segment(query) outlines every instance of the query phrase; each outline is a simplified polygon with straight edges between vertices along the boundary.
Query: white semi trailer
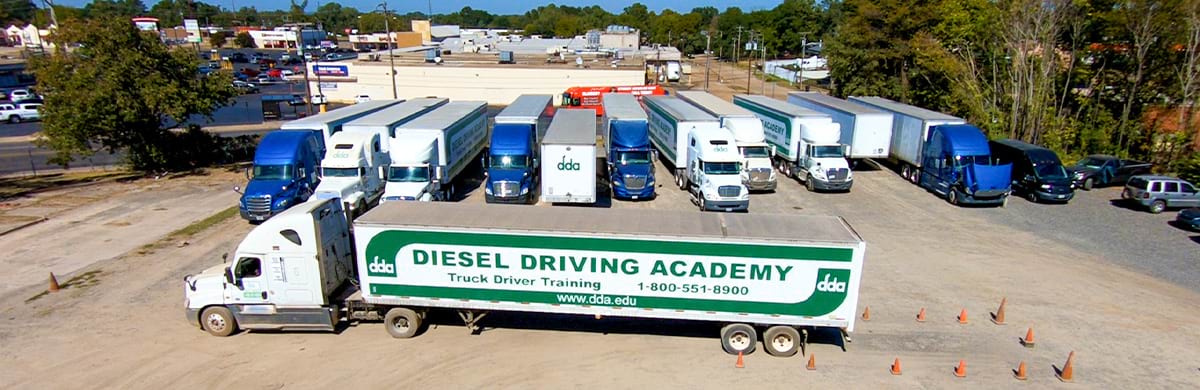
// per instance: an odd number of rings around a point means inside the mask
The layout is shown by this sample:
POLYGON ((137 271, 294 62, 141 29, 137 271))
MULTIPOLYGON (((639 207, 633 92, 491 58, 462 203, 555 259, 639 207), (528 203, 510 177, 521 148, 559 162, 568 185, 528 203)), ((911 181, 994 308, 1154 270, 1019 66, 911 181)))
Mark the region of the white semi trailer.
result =
POLYGON ((781 172, 804 182, 808 191, 825 190, 849 191, 852 185, 853 175, 844 156, 844 145, 840 144, 840 126, 828 115, 760 95, 734 95, 734 103, 755 113, 762 121, 768 141, 773 147, 776 164, 781 172))
POLYGON ((894 115, 890 153, 890 160, 900 165, 900 175, 913 183, 918 183, 919 174, 922 167, 922 149, 929 136, 930 129, 936 126, 958 124, 967 124, 964 119, 934 111, 893 101, 879 97, 849 97, 849 101, 881 110, 894 115))
POLYGON ((596 187, 597 165, 596 130, 596 111, 589 109, 558 109, 540 144, 540 154, 544 160, 541 166, 541 184, 540 201, 550 203, 595 203, 597 194, 596 187))
POLYGON ((788 95, 789 103, 830 115, 834 122, 840 124, 841 134, 840 143, 849 147, 846 157, 853 160, 888 158, 892 134, 892 117, 890 113, 850 102, 831 96, 815 92, 793 92, 788 95))
POLYGON ((383 143, 382 147, 384 152, 388 152, 391 146, 389 140, 395 136, 396 128, 420 117, 449 102, 447 98, 416 98, 391 106, 345 124, 342 128, 343 131, 351 132, 372 133, 378 134, 383 143))
POLYGON ((772 164, 772 147, 768 144, 764 134, 763 121, 752 112, 704 91, 678 91, 677 96, 719 119, 722 127, 731 132, 736 142, 737 152, 742 156, 742 181, 751 191, 772 191, 778 186, 772 164))
POLYGON ((479 156, 487 142, 487 103, 482 101, 456 101, 442 106, 410 122, 403 124, 396 128, 395 137, 390 140, 392 144, 386 187, 383 197, 384 201, 414 200, 420 201, 451 200, 455 193, 454 182, 467 166, 479 156))
POLYGON ((649 117, 650 139, 655 148, 659 151, 659 155, 670 164, 675 177, 675 183, 681 189, 687 190, 687 176, 686 169, 689 132, 695 129, 710 129, 722 131, 718 119, 694 106, 678 98, 669 96, 644 96, 641 101, 646 108, 649 117))
POLYGON ((304 130, 319 133, 318 138, 321 142, 321 155, 323 156, 325 150, 331 143, 330 139, 334 134, 343 130, 343 125, 378 111, 406 101, 402 99, 399 100, 375 100, 345 107, 319 114, 283 123, 280 127, 281 130, 304 130))
POLYGON ((228 261, 183 279, 187 321, 217 336, 227 336, 240 329, 293 329, 333 331, 340 321, 383 321, 385 330, 396 339, 417 336, 429 311, 456 311, 473 332, 487 312, 500 311, 707 321, 721 323, 720 343, 729 354, 754 352, 761 330, 764 350, 775 356, 795 355, 803 340, 797 327, 825 327, 853 332, 866 243, 841 217, 764 214, 716 214, 655 210, 529 207, 451 203, 393 202, 379 206, 349 225, 337 202, 318 200, 297 205, 251 230, 228 261))

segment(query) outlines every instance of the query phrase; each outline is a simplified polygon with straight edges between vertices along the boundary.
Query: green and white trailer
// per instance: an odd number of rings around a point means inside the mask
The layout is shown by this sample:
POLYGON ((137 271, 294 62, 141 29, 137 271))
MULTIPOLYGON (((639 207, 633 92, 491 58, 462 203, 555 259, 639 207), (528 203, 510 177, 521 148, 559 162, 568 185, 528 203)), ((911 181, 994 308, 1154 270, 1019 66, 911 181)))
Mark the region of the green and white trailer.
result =
POLYGON ((326 263, 344 264, 345 234, 346 224, 337 224, 336 202, 316 201, 297 206, 263 223, 246 238, 264 241, 241 244, 235 261, 187 278, 188 320, 215 334, 226 335, 247 319, 251 328, 333 329, 333 322, 322 328, 309 323, 341 318, 345 320, 383 320, 388 333, 399 338, 415 336, 429 310, 455 310, 473 332, 486 312, 501 311, 708 321, 723 323, 720 338, 725 351, 732 354, 753 352, 761 331, 765 351, 773 355, 792 356, 803 342, 798 327, 827 327, 853 331, 866 243, 841 217, 690 213, 669 211, 572 208, 531 208, 517 206, 411 202, 394 202, 380 205, 352 223, 357 283, 343 283, 340 289, 287 273, 309 266, 311 276, 340 277, 342 266, 319 266, 326 263), (309 304, 292 309, 273 303, 266 291, 288 281, 308 281, 312 286, 309 304), (243 266, 245 259, 289 257, 271 253, 292 250, 287 265, 243 266), (236 301, 222 301, 220 297, 250 297, 259 308, 248 309, 236 301), (297 256, 299 243, 308 243, 310 254, 297 256))
POLYGON ((670 96, 656 96, 648 95, 642 97, 642 103, 648 112, 650 140, 662 158, 671 164, 676 184, 681 189, 688 189, 687 176, 686 172, 688 159, 687 155, 689 134, 693 130, 721 129, 720 121, 715 117, 692 105, 676 97, 670 96))

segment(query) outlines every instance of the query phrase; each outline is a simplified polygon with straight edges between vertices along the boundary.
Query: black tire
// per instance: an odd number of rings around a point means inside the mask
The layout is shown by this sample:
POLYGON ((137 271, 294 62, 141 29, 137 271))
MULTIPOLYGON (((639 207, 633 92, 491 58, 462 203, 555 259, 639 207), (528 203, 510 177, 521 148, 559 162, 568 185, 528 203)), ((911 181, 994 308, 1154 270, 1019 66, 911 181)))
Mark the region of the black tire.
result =
POLYGON ((758 338, 756 330, 750 325, 739 323, 735 323, 724 326, 721 331, 721 342, 723 350, 732 355, 736 355, 740 352, 744 354, 750 354, 755 350, 758 338))
POLYGON ((1149 212, 1153 214, 1158 214, 1166 210, 1166 202, 1162 200, 1155 200, 1150 204, 1149 208, 1149 212))
POLYGON ((767 329, 763 335, 763 343, 764 349, 769 355, 780 357, 787 357, 795 355, 800 348, 802 341, 800 334, 795 328, 788 326, 774 326, 767 329))
POLYGON ((909 165, 907 164, 902 164, 900 171, 900 175, 906 180, 907 180, 911 181, 910 177, 911 173, 911 169, 909 165))
POLYGON ((213 306, 203 310, 200 317, 201 327, 207 332, 214 336, 223 337, 227 337, 237 331, 237 323, 231 312, 228 308, 221 306, 213 306))
POLYGON ((1027 199, 1032 203, 1038 203, 1038 199, 1035 192, 1029 191, 1027 194, 1027 199))
POLYGON ((384 321, 385 330, 394 338, 410 338, 416 335, 422 323, 422 318, 416 311, 406 308, 397 307, 391 309, 385 314, 384 321))
POLYGON ((946 197, 948 202, 953 205, 958 205, 959 203, 958 194, 956 189, 952 188, 948 190, 946 197))
POLYGON ((698 192, 697 199, 698 211, 702 212, 706 211, 704 207, 704 197, 702 192, 698 192))
POLYGON ((682 175, 677 173, 676 177, 675 178, 675 183, 681 190, 685 188, 684 179, 682 175))
POLYGON ((17 124, 21 122, 21 118, 17 115, 13 115, 8 118, 9 122, 13 124, 17 124))
POLYGON ((1092 178, 1087 178, 1083 183, 1081 188, 1085 190, 1086 191, 1090 191, 1094 186, 1094 179, 1092 178))
POLYGON ((808 174, 806 177, 805 186, 808 192, 815 192, 815 186, 812 175, 808 174))

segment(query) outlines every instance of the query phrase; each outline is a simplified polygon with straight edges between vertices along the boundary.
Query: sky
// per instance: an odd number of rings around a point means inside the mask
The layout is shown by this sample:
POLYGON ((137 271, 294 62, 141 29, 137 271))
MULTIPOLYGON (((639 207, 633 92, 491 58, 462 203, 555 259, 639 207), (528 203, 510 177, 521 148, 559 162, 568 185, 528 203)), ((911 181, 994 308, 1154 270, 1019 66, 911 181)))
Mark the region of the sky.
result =
MULTIPOLYGON (((434 14, 443 14, 457 11, 466 6, 487 11, 494 14, 522 14, 527 10, 552 3, 560 5, 581 6, 598 5, 613 13, 619 13, 626 7, 636 2, 640 2, 656 12, 668 7, 681 12, 686 12, 696 7, 713 6, 721 10, 734 5, 747 11, 775 7, 782 0, 693 0, 688 1, 668 0, 562 0, 554 1, 522 0, 496 0, 474 1, 452 0, 415 0, 401 1, 393 0, 388 2, 389 8, 396 9, 400 14, 412 11, 426 11, 428 5, 432 3, 434 14)), ((223 8, 253 6, 260 10, 283 9, 290 5, 289 0, 201 0, 223 8)), ((340 4, 366 10, 375 8, 383 0, 342 0, 340 4)), ((58 0, 56 4, 80 7, 87 4, 91 0, 58 0)), ((331 0, 309 0, 308 11, 314 10, 320 5, 331 0)), ((149 9, 157 0, 142 0, 149 9)))

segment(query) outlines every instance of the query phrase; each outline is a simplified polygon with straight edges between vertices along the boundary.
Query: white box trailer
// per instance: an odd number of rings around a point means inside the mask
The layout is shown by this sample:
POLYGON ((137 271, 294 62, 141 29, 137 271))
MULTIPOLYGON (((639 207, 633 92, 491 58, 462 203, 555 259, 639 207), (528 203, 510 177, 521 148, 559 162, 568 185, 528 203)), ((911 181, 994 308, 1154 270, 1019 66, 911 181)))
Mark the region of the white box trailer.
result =
POLYGON ((597 154, 596 147, 596 110, 586 109, 558 109, 547 131, 540 144, 540 154, 543 159, 541 166, 541 201, 556 203, 596 203, 597 154))
POLYGON ((795 354, 803 341, 797 328, 811 326, 854 331, 866 243, 842 218, 830 216, 763 214, 719 214, 656 210, 530 207, 452 203, 398 202, 383 204, 348 225, 336 202, 314 201, 294 207, 254 228, 228 262, 184 278, 185 310, 190 322, 217 336, 227 336, 239 328, 334 330, 339 321, 382 320, 389 335, 403 339, 417 335, 428 311, 455 310, 472 330, 488 311, 501 311, 708 321, 724 324, 720 336, 723 348, 730 354, 754 352, 760 329, 767 353, 782 356, 795 354), (353 256, 344 250, 352 238, 354 243, 353 256))
POLYGON ((931 128, 939 125, 962 124, 966 123, 965 119, 879 97, 860 97, 850 96, 849 101, 893 114, 892 138, 890 145, 890 160, 900 164, 900 172, 902 176, 915 183, 917 179, 917 173, 921 167, 921 160, 922 150, 931 128))
POLYGON ((719 119, 676 97, 668 96, 643 96, 642 104, 646 107, 650 122, 650 136, 652 143, 659 152, 660 156, 670 164, 674 174, 676 185, 681 189, 687 190, 686 173, 686 165, 689 133, 694 129, 721 129, 719 119))
POLYGON ((853 103, 834 97, 815 92, 793 92, 788 94, 788 102, 797 105, 830 115, 834 121, 840 125, 841 131, 840 143, 850 147, 846 157, 853 160, 888 157, 891 143, 892 123, 892 115, 887 112, 853 103))
POLYGON ((374 133, 378 134, 383 143, 381 147, 384 152, 390 151, 390 139, 395 137, 396 128, 417 118, 449 102, 447 98, 416 98, 376 111, 371 114, 352 121, 343 126, 342 131, 374 133))
POLYGON ((357 119, 378 111, 405 102, 404 98, 399 100, 374 100, 328 111, 320 114, 283 123, 280 127, 281 130, 305 130, 320 133, 321 147, 321 157, 330 143, 330 138, 333 134, 342 131, 344 125, 357 119))
POLYGON ((839 143, 841 130, 829 115, 761 95, 734 95, 734 103, 755 113, 762 121, 769 141, 775 150, 776 164, 785 175, 802 180, 810 191, 823 190, 840 190, 849 191, 852 185, 853 175, 844 156, 845 147, 839 143))
POLYGON ((390 140, 392 144, 387 184, 384 195, 384 201, 405 200, 451 200, 455 194, 455 181, 465 168, 480 155, 487 143, 487 103, 483 101, 456 101, 441 106, 430 112, 395 129, 395 137, 390 140))
POLYGON ((777 183, 772 164, 772 153, 764 135, 763 121, 751 111, 704 91, 678 91, 676 95, 706 112, 717 117, 721 121, 721 126, 731 132, 736 142, 737 150, 743 161, 741 175, 744 183, 751 190, 772 191, 776 188, 777 183))

